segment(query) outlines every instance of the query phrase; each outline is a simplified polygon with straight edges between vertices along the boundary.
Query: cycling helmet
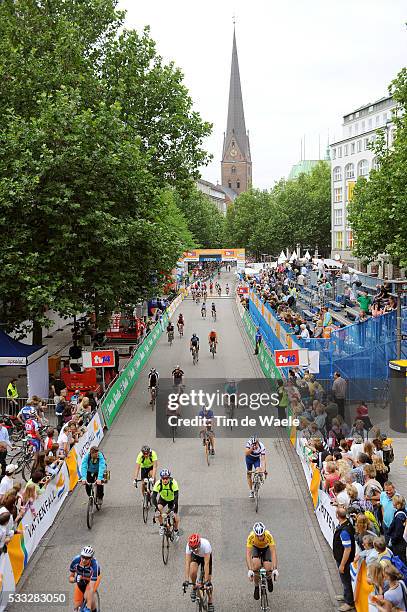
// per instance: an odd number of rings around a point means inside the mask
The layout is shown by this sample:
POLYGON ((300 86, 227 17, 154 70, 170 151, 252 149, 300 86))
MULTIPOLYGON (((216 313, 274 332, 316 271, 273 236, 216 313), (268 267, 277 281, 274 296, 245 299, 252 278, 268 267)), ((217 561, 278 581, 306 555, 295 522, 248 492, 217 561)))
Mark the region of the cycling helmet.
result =
POLYGON ((191 534, 188 539, 188 546, 192 549, 198 548, 200 546, 201 542, 201 538, 199 534, 197 533, 193 533, 195 534, 191 534))
POLYGON ((156 370, 153 366, 150 370, 151 373, 155 373, 156 371, 156 370))
POLYGON ((175 367, 175 369, 180 369, 180 367, 178 363, 175 367))
POLYGON ((146 454, 150 453, 150 449, 151 450, 149 446, 147 445, 145 445, 141 448, 141 452, 144 454, 146 454))
POLYGON ((255 443, 259 442, 259 439, 256 433, 255 435, 254 435, 250 438, 248 442, 249 442, 250 445, 257 444, 255 443))
POLYGON ((262 536, 265 532, 266 529, 264 524, 260 522, 256 522, 253 527, 253 529, 254 533, 258 536, 262 536))
POLYGON ((29 415, 33 417, 36 416, 37 416, 37 410, 35 408, 31 408, 29 411, 29 415))
POLYGON ((168 479, 171 475, 171 473, 169 469, 162 469, 160 472, 160 478, 164 478, 168 477, 168 479))
POLYGON ((86 546, 82 549, 81 553, 81 557, 89 558, 93 558, 95 553, 93 548, 90 546, 86 546))

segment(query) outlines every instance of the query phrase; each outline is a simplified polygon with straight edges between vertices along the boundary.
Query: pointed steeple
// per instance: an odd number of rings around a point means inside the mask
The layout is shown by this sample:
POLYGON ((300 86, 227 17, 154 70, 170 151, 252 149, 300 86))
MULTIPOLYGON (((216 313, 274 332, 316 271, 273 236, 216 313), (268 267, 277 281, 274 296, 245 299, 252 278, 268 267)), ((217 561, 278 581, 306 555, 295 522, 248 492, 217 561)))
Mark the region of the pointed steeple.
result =
POLYGON ((233 37, 232 56, 229 95, 227 126, 224 142, 223 153, 224 157, 231 142, 232 138, 235 138, 236 142, 247 161, 250 161, 250 150, 249 141, 246 129, 243 102, 240 77, 239 65, 236 40, 236 33, 234 27, 233 37))

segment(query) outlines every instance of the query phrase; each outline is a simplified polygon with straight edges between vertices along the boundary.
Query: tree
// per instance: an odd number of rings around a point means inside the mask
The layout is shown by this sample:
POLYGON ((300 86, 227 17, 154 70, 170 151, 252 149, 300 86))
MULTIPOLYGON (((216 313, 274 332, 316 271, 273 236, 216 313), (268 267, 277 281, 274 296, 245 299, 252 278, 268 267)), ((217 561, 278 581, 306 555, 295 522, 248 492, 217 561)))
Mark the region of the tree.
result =
POLYGON ((187 191, 191 178, 208 158, 201 143, 211 128, 194 111, 180 72, 171 64, 165 66, 146 30, 140 37, 136 32, 122 31, 124 13, 116 11, 116 0, 4 0, 0 5, 0 188, 0 230, 7 239, 0 253, 1 319, 8 330, 15 329, 22 321, 30 320, 38 331, 46 322, 45 307, 52 308, 65 315, 90 309, 102 314, 110 312, 120 300, 134 303, 158 290, 166 272, 172 269, 182 251, 191 246, 193 239, 168 185, 187 191))
POLYGON ((407 69, 404 67, 390 86, 389 91, 398 105, 393 120, 395 126, 394 139, 390 148, 388 144, 388 136, 381 130, 373 146, 378 167, 370 172, 369 180, 359 178, 355 187, 353 200, 349 205, 348 219, 354 233, 355 245, 354 251, 355 255, 371 262, 381 253, 387 253, 398 267, 407 267, 407 218, 406 214, 407 192, 407 69))
POLYGON ((178 192, 176 201, 179 208, 182 212, 187 222, 188 228, 194 239, 195 243, 195 247, 208 248, 215 248, 222 247, 224 243, 224 237, 225 219, 212 200, 194 186, 185 191, 178 192))

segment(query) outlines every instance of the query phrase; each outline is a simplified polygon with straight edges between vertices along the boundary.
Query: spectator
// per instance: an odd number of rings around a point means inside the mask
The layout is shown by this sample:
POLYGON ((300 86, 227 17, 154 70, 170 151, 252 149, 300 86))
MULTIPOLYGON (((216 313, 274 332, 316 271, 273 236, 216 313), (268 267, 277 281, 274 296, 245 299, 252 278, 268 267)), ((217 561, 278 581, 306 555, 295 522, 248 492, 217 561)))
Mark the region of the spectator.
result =
POLYGON ((260 327, 257 327, 256 333, 255 336, 255 353, 253 354, 257 355, 258 354, 260 345, 262 341, 262 335, 260 329, 260 327))
POLYGON ((403 612, 407 610, 406 601, 407 603, 407 590, 405 585, 402 581, 402 577, 398 570, 390 563, 384 567, 384 578, 388 585, 387 590, 384 591, 383 595, 372 596, 371 599, 376 606, 379 612, 390 612, 393 610, 397 610, 403 612))
POLYGON ((387 547, 385 539, 383 536, 379 536, 374 539, 374 547, 378 553, 378 560, 383 568, 390 563, 393 555, 391 550, 387 547))
POLYGON ((387 545, 389 542, 389 536, 388 534, 390 526, 392 523, 396 509, 393 504, 393 497, 400 494, 396 490, 392 482, 386 481, 384 485, 384 490, 380 496, 380 504, 382 508, 383 518, 383 530, 386 543, 387 545))
POLYGON ((34 472, 31 477, 31 479, 27 482, 26 487, 33 484, 35 485, 35 489, 37 496, 41 494, 43 490, 42 487, 45 483, 44 477, 43 476, 41 472, 34 472))
POLYGON ((358 457, 356 461, 356 467, 350 471, 356 482, 363 486, 365 485, 365 481, 364 466, 369 463, 369 457, 363 453, 359 453, 358 457))
POLYGON ((395 494, 392 499, 392 502, 395 509, 395 513, 388 530, 388 535, 390 539, 390 545, 394 555, 397 555, 406 565, 406 548, 407 544, 403 537, 405 525, 407 520, 406 501, 403 496, 395 494))
POLYGON ((364 423, 362 420, 358 419, 357 418, 350 432, 350 437, 352 438, 359 437, 363 440, 367 440, 367 431, 365 430, 364 423))
POLYGON ((339 474, 333 461, 327 461, 326 464, 324 476, 325 476, 324 487, 325 491, 332 496, 332 492, 331 490, 335 482, 339 480, 340 478, 339 474))
POLYGON ((89 404, 90 404, 92 414, 95 410, 96 412, 97 404, 97 403, 94 397, 94 396, 93 392, 89 392, 91 393, 88 393, 89 404))
POLYGON ((370 563, 367 569, 367 582, 373 586, 373 593, 369 597, 369 610, 371 607, 371 601, 374 596, 383 594, 384 584, 384 574, 382 565, 376 560, 370 563))
POLYGON ((7 450, 13 448, 9 438, 8 430, 4 425, 4 417, 0 415, 0 457, 1 473, 1 477, 5 476, 6 472, 6 462, 7 450))
POLYGON ((364 495, 366 500, 371 502, 373 506, 373 512, 377 520, 380 516, 380 496, 383 490, 381 485, 376 479, 376 470, 374 465, 366 464, 364 466, 365 481, 364 490, 364 495))
POLYGON ((19 515, 20 519, 30 509, 34 518, 37 514, 34 508, 34 503, 38 496, 35 483, 27 484, 25 488, 20 497, 19 511, 19 515))
POLYGON ((65 408, 67 404, 67 403, 65 399, 61 397, 55 409, 55 414, 57 418, 57 430, 60 431, 63 425, 63 416, 65 408))
POLYGON ((360 549, 361 549, 359 553, 355 556, 355 561, 365 560, 367 566, 374 562, 376 562, 378 558, 378 554, 373 545, 374 535, 366 534, 362 538, 360 549))
POLYGON ((373 455, 373 466, 375 467, 376 473, 376 479, 381 485, 383 487, 388 478, 388 470, 380 456, 375 455, 374 457, 373 455))
POLYGON ((15 378, 11 378, 6 390, 6 395, 9 402, 10 409, 15 412, 18 408, 18 403, 17 399, 19 395, 17 387, 17 379, 15 378))
POLYGON ((338 411, 340 416, 345 417, 345 403, 347 387, 347 383, 345 379, 341 377, 339 370, 334 373, 334 381, 332 387, 332 391, 335 401, 338 406, 338 411))
POLYGON ((345 508, 337 507, 336 516, 339 523, 335 530, 333 538, 333 555, 338 567, 339 573, 343 588, 343 596, 337 596, 336 600, 345 602, 338 608, 342 612, 346 612, 354 608, 354 602, 352 584, 350 572, 350 566, 355 556, 355 543, 354 530, 347 516, 345 508))
POLYGON ((14 464, 9 464, 6 468, 6 474, 2 479, 0 483, 0 503, 2 503, 3 498, 6 493, 13 488, 14 483, 13 476, 18 466, 14 464))
POLYGON ((54 477, 58 473, 60 468, 63 463, 63 459, 57 459, 57 457, 55 456, 48 456, 45 460, 45 475, 50 478, 54 477))
POLYGON ((346 509, 349 507, 350 499, 346 489, 346 484, 341 480, 337 480, 333 486, 333 492, 336 505, 343 507, 346 509))
MULTIPOLYGON (((372 537, 371 546, 373 549, 373 541, 377 534, 371 527, 370 523, 368 519, 364 513, 360 513, 357 517, 355 523, 355 538, 356 542, 361 550, 363 549, 362 543, 364 536, 368 535, 372 537)), ((376 559, 378 555, 377 550, 375 555, 376 559)))
POLYGON ((12 518, 10 512, 4 508, 2 512, 0 512, 0 552, 7 553, 7 545, 9 541, 10 541, 14 534, 14 530, 10 526, 10 519, 12 518))
POLYGON ((42 478, 44 478, 46 474, 45 464, 46 452, 44 451, 39 451, 35 456, 31 472, 32 474, 36 472, 40 472, 42 474, 42 478))
POLYGON ((361 311, 365 313, 367 315, 369 312, 372 303, 372 299, 371 298, 366 291, 363 291, 362 294, 357 297, 357 301, 359 305, 361 311))

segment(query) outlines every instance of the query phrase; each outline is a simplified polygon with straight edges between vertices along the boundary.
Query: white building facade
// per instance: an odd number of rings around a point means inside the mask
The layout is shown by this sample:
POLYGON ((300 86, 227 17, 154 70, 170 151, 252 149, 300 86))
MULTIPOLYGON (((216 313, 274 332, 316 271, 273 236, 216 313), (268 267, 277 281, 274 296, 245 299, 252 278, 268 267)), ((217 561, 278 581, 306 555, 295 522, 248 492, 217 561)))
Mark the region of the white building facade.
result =
POLYGON ((375 140, 378 129, 384 129, 387 146, 391 146, 394 136, 394 127, 392 121, 392 110, 396 105, 391 97, 386 97, 375 102, 364 106, 344 116, 343 121, 343 134, 341 140, 330 145, 331 165, 331 191, 332 195, 331 210, 331 236, 332 258, 339 257, 352 266, 360 268, 359 262, 352 253, 353 245, 353 236, 352 231, 348 223, 347 214, 348 205, 353 196, 353 190, 358 177, 362 176, 368 178, 370 171, 376 167, 375 153, 370 148, 370 144, 375 140))
POLYGON ((227 205, 226 196, 223 187, 219 185, 215 185, 209 182, 199 178, 196 182, 196 185, 199 190, 207 195, 216 205, 218 209, 222 214, 226 216, 227 209, 227 205))

